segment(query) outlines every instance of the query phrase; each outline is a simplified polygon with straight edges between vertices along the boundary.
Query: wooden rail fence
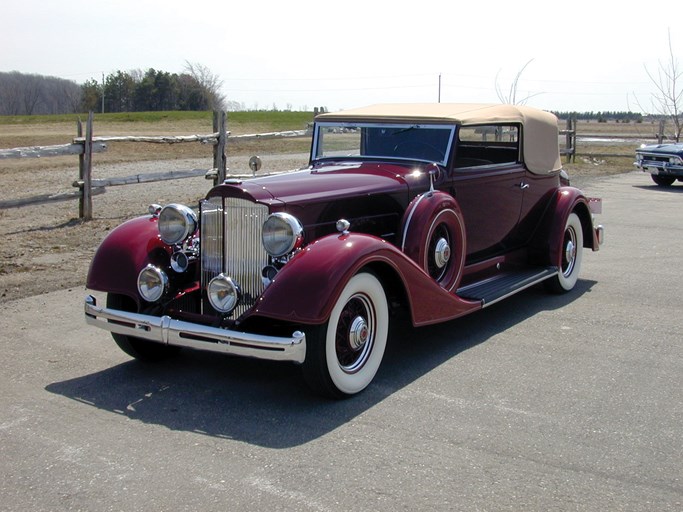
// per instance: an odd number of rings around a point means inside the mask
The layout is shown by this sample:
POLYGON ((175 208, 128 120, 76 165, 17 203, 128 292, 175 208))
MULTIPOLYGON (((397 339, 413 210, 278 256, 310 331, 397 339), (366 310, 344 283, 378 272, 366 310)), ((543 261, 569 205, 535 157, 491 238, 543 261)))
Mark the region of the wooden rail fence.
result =
POLYGON ((201 176, 213 180, 214 184, 220 183, 226 179, 227 169, 227 139, 255 140, 302 137, 311 135, 308 130, 301 130, 232 136, 226 127, 226 112, 213 112, 213 133, 205 135, 171 136, 113 136, 93 137, 93 113, 89 112, 84 134, 81 119, 77 124, 77 136, 72 143, 52 146, 0 149, 0 160, 12 158, 36 158, 71 155, 79 155, 79 177, 72 183, 78 190, 72 193, 47 194, 14 200, 0 201, 0 209, 47 203, 79 198, 79 218, 86 220, 92 219, 93 211, 92 196, 103 193, 107 187, 139 183, 145 183, 201 176), (133 175, 126 177, 98 179, 92 179, 92 154, 107 151, 108 143, 137 143, 170 144, 196 142, 213 145, 213 169, 197 169, 133 175))
MULTIPOLYGON (((568 118, 566 121, 566 128, 558 132, 565 137, 564 145, 560 147, 560 154, 567 157, 567 163, 574 163, 578 152, 577 147, 578 143, 577 138, 577 122, 576 118, 568 118)), ((657 143, 661 144, 668 138, 665 132, 665 120, 659 120, 658 132, 654 136, 650 135, 649 137, 635 134, 617 134, 597 133, 593 135, 589 134, 581 134, 584 138, 589 137, 593 137, 597 139, 611 140, 646 140, 650 138, 656 139, 657 143)), ((590 157, 620 157, 624 158, 631 157, 635 157, 634 153, 627 154, 621 153, 595 153, 581 152, 582 155, 590 157)))
MULTIPOLYGON (((93 213, 92 196, 105 192, 105 187, 196 177, 203 175, 217 184, 225 180, 227 172, 227 139, 253 140, 302 137, 310 136, 309 130, 301 130, 232 136, 226 128, 226 112, 213 112, 213 133, 205 135, 171 136, 115 136, 93 137, 93 112, 89 112, 84 135, 82 122, 78 119, 77 128, 77 137, 73 139, 72 143, 52 146, 0 149, 0 160, 12 158, 37 158, 70 155, 79 155, 79 177, 72 183, 78 190, 72 193, 48 194, 13 200, 0 201, 0 209, 11 208, 79 198, 79 218, 87 220, 91 219, 93 213), (92 154, 106 151, 109 143, 123 143, 143 143, 170 144, 196 142, 203 144, 211 144, 213 148, 213 169, 196 169, 144 174, 116 178, 92 179, 92 154)), ((558 132, 566 138, 560 149, 561 156, 567 156, 567 163, 574 162, 577 154, 577 139, 576 118, 569 118, 566 122, 566 128, 558 132)), ((597 134, 596 137, 607 139, 643 139, 644 136, 597 134)), ((655 137, 660 143, 667 138, 664 133, 665 123, 662 119, 659 124, 659 132, 655 137)), ((593 157, 627 157, 632 155, 600 153, 602 154, 586 154, 593 157)))

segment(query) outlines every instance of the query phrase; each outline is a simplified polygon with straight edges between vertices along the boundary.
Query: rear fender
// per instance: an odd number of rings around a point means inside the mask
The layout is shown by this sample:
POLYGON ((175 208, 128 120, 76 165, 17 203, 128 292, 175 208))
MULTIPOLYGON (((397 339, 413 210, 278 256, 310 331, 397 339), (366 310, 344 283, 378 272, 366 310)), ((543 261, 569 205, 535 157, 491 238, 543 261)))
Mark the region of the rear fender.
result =
POLYGON ((406 301, 414 325, 423 325, 456 318, 481 307, 481 303, 467 301, 447 292, 432 279, 415 263, 394 246, 387 242, 371 235, 351 233, 339 235, 329 235, 309 245, 285 265, 262 295, 251 314, 301 324, 321 324, 327 320, 346 283, 359 271, 367 269, 379 275, 386 290, 400 291, 406 301))
POLYGON ((161 241, 157 227, 157 218, 150 216, 144 216, 127 221, 110 232, 100 245, 93 259, 88 273, 86 285, 88 289, 126 295, 139 302, 139 298, 137 290, 137 277, 141 269, 150 263, 160 266, 168 265, 171 248, 161 241))
POLYGON ((570 213, 577 213, 582 225, 584 247, 596 251, 600 248, 596 232, 593 226, 593 220, 588 200, 580 190, 573 187, 561 187, 556 194, 552 206, 547 210, 531 245, 532 253, 538 263, 556 265, 562 260, 561 250, 565 227, 570 213))

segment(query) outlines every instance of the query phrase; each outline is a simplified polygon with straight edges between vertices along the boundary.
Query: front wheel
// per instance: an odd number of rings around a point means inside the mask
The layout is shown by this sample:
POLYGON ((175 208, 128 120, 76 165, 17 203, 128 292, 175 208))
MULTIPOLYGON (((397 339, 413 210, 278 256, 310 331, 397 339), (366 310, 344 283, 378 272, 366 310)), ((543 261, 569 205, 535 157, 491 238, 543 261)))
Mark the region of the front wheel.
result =
POLYGON ((652 179, 658 186, 667 187, 671 186, 675 181, 676 179, 675 177, 656 175, 652 174, 651 177, 652 179))
POLYGON ((367 387, 376 375, 384 354, 388 333, 389 315, 387 299, 382 284, 373 274, 362 272, 357 274, 347 283, 335 305, 327 322, 321 325, 306 329, 307 341, 307 351, 303 369, 304 377, 312 389, 326 396, 337 398, 343 398, 356 394, 367 387))
POLYGON ((554 293, 565 293, 572 290, 577 282, 581 266, 583 253, 583 233, 581 221, 576 213, 571 213, 568 218, 565 227, 561 250, 561 259, 559 273, 554 277, 545 281, 548 290, 554 293))

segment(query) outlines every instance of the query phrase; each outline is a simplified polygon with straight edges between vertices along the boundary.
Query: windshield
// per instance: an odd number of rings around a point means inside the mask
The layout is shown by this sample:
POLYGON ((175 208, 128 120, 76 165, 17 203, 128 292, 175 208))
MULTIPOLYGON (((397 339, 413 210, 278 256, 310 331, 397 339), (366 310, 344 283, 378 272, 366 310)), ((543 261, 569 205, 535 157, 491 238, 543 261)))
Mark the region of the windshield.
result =
POLYGON ((447 125, 356 123, 355 123, 317 123, 313 143, 313 159, 359 157, 425 161, 446 165, 452 144, 455 127, 447 125))

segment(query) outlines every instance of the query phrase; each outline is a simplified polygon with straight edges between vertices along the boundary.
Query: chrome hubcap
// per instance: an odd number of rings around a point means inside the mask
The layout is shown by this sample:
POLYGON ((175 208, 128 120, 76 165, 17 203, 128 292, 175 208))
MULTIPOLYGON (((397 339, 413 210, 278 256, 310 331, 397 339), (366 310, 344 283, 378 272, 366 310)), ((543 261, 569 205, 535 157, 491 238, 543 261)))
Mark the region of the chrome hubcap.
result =
POLYGON ((575 232, 570 228, 565 235, 565 244, 564 257, 563 274, 566 276, 571 274, 573 270, 576 258, 577 253, 576 240, 576 236, 575 232))
POLYGON ((440 238, 436 244, 434 255, 434 262, 438 269, 442 269, 448 262, 450 258, 451 254, 451 250, 450 246, 448 242, 445 238, 440 238))
POLYGON ((354 350, 358 350, 363 347, 368 340, 369 336, 369 329, 366 320, 361 316, 357 316, 353 321, 349 333, 349 344, 354 350))
POLYGON ((565 257, 567 262, 570 262, 574 260, 576 253, 576 249, 573 242, 569 241, 567 244, 566 248, 565 257))

